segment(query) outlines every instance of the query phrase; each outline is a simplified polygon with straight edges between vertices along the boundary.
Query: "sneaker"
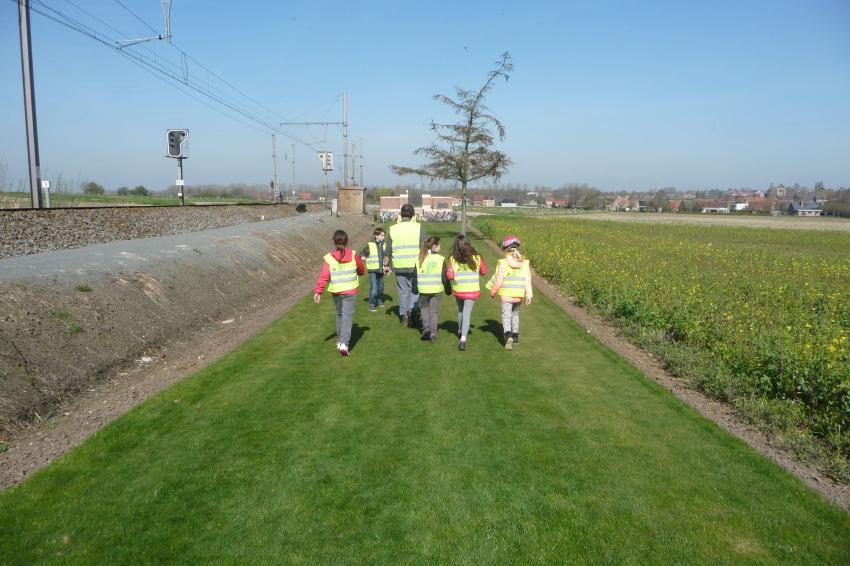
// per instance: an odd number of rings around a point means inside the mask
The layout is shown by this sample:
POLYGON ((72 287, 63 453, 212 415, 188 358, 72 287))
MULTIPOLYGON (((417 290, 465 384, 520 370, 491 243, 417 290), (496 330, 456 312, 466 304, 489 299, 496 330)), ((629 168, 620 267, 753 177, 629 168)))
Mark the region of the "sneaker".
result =
POLYGON ((512 333, 513 343, 514 344, 518 344, 519 342, 519 337, 518 333, 512 333))
POLYGON ((377 312, 377 308, 373 306, 370 306, 369 308, 369 312, 377 312))
POLYGON ((437 340, 437 335, 436 333, 432 333, 429 338, 429 339, 431 343, 435 343, 437 340))
POLYGON ((380 307, 384 307, 384 303, 383 302, 379 302, 377 306, 380 307))
POLYGON ((341 344, 339 350, 341 356, 346 357, 350 355, 348 348, 349 347, 345 344, 341 344))
POLYGON ((341 342, 337 340, 336 343, 336 349, 339 350, 341 346, 341 342))
POLYGON ((506 349, 504 350, 512 350, 513 348, 513 340, 512 336, 509 335, 506 339, 504 348, 506 349))
POLYGON ((409 319, 407 315, 402 315, 400 318, 400 323, 405 326, 408 326, 409 324, 409 319))
POLYGON ((425 341, 430 340, 432 335, 431 334, 426 332, 422 332, 420 338, 420 340, 425 341))
POLYGON ((461 351, 466 351, 466 341, 465 339, 461 339, 459 343, 458 348, 461 351))
POLYGON ((415 326, 415 321, 413 317, 408 315, 406 318, 407 318, 407 326, 410 328, 414 328, 415 326))

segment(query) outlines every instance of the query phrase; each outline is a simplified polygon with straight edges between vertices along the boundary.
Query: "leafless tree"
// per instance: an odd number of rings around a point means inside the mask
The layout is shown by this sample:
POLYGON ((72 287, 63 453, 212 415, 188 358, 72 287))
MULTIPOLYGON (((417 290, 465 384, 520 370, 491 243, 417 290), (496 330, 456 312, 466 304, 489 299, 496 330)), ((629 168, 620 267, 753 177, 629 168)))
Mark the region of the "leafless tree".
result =
POLYGON ((492 88, 497 79, 503 78, 507 81, 513 68, 510 54, 505 52, 495 64, 495 68, 488 73, 486 82, 476 91, 456 87, 456 97, 452 98, 444 95, 435 95, 434 99, 448 105, 462 118, 458 122, 450 124, 431 122, 431 130, 435 132, 437 140, 431 145, 414 150, 414 155, 424 156, 429 162, 420 167, 390 166, 397 175, 415 174, 435 179, 459 182, 461 186, 461 233, 467 233, 466 209, 468 198, 467 186, 469 182, 485 178, 498 179, 506 173, 512 163, 506 154, 493 148, 497 135, 500 142, 504 139, 505 129, 501 122, 484 103, 485 96, 492 88))

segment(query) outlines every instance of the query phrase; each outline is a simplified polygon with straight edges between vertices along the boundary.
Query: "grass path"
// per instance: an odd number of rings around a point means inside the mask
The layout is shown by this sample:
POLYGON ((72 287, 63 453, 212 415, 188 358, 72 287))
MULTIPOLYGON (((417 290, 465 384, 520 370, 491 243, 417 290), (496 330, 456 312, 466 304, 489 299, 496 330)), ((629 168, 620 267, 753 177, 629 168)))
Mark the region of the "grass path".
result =
MULTIPOLYGON (((512 353, 503 351, 494 333, 500 332, 497 302, 483 299, 476 305, 468 352, 456 350, 453 300, 445 296, 441 313, 444 326, 437 344, 419 342, 417 332, 400 327, 391 309, 371 314, 361 300, 357 308, 358 340, 349 359, 340 358, 334 349, 332 300, 317 306, 306 300, 235 352, 135 409, 23 484, 0 495, 0 564, 55 560, 96 563, 241 561, 246 562, 489 562, 498 561, 735 563, 739 562, 850 563, 850 519, 785 472, 685 406, 590 337, 557 307, 539 295, 522 314, 521 342, 512 353)), ((386 291, 395 296, 392 277, 386 291)))

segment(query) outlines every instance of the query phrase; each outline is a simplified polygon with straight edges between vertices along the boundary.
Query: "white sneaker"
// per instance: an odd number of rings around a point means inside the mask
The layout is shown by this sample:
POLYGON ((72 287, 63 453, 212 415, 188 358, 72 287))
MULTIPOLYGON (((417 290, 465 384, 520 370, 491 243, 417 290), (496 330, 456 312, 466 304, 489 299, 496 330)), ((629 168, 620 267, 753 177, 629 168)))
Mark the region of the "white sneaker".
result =
POLYGON ((336 349, 339 350, 341 346, 342 345, 340 341, 337 341, 336 344, 336 349))

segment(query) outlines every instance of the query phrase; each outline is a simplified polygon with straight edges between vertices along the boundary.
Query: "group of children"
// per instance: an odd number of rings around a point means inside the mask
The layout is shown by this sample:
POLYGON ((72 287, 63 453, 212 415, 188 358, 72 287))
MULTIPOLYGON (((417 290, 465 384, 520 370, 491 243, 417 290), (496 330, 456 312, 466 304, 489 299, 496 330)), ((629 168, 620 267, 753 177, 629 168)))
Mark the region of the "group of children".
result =
MULTIPOLYGON (((466 351, 472 312, 475 302, 481 295, 480 277, 488 273, 483 257, 474 249, 468 238, 461 234, 456 237, 447 256, 441 255, 440 237, 423 237, 413 271, 415 275, 410 283, 407 267, 400 278, 395 268, 400 295, 405 292, 409 310, 418 302, 421 315, 421 340, 433 342, 437 340, 438 316, 440 301, 444 293, 455 296, 458 310, 458 350, 466 351)), ((370 277, 369 310, 373 312, 383 305, 384 279, 393 267, 392 251, 384 248, 385 231, 379 227, 374 229, 374 238, 357 254, 347 246, 349 236, 340 229, 333 234, 334 250, 325 255, 321 274, 314 289, 314 301, 318 304, 325 288, 332 294, 336 309, 336 326, 337 348, 342 356, 349 356, 355 302, 360 278, 368 272, 370 277)), ((495 272, 485 285, 491 299, 500 297, 505 350, 511 350, 519 340, 519 310, 522 303, 530 304, 533 296, 529 263, 520 253, 520 239, 510 234, 504 238, 501 245, 503 257, 498 261, 495 272)), ((412 326, 413 312, 400 307, 400 322, 412 326)))

